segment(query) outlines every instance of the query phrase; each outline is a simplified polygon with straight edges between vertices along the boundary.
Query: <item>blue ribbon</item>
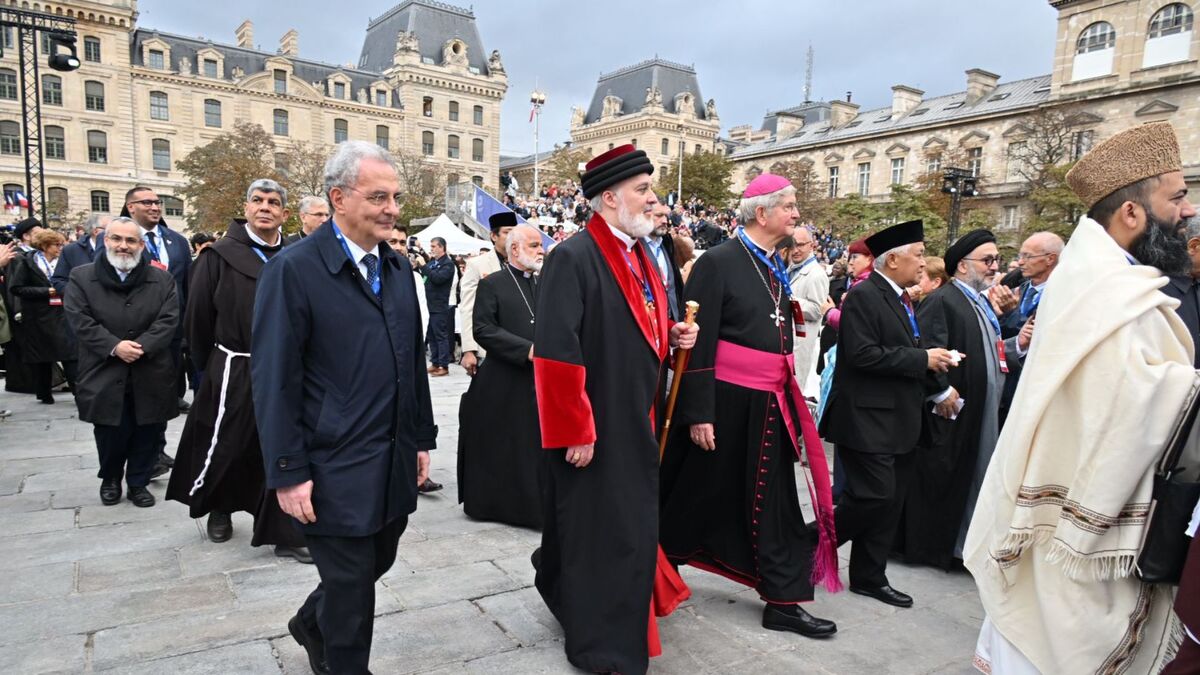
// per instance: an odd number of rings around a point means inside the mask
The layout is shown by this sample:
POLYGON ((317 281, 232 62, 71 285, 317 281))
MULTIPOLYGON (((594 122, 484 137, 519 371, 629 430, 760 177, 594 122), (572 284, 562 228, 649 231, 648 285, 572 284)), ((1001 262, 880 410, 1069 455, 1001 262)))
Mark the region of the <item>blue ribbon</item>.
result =
POLYGON ((744 228, 740 227, 737 230, 737 236, 746 247, 757 259, 765 264, 770 272, 781 285, 784 297, 790 298, 790 285, 786 268, 778 256, 773 253, 769 258, 757 245, 753 243, 745 233, 744 228))
POLYGON ((900 297, 901 303, 909 320, 913 333, 914 339, 920 340, 920 334, 918 325, 912 308, 910 303, 905 303, 902 296, 901 299, 900 297))
MULTIPOLYGON (((154 260, 157 260, 161 262, 158 245, 156 245, 150 236, 144 236, 144 240, 154 260)), ((161 240, 161 234, 162 236, 161 228, 156 228, 154 234, 161 240)))
POLYGON ((974 293, 974 291, 960 282, 956 278, 955 283, 963 293, 981 308, 985 316, 995 331, 997 337, 1001 336, 1001 331, 999 322, 989 301, 985 298, 983 293, 974 293))
POLYGON ((1031 285, 1027 288, 1025 296, 1022 299, 1020 309, 1020 315, 1022 319, 1027 319, 1031 313, 1036 310, 1040 302, 1040 298, 1041 292, 1031 285))
MULTIPOLYGON (((347 244, 343 235, 335 222, 331 219, 331 223, 335 236, 341 245, 347 256, 357 271, 358 262, 354 258, 347 244)), ((381 264, 380 272, 371 284, 372 290, 377 297, 381 292, 381 286, 382 266, 381 264)))

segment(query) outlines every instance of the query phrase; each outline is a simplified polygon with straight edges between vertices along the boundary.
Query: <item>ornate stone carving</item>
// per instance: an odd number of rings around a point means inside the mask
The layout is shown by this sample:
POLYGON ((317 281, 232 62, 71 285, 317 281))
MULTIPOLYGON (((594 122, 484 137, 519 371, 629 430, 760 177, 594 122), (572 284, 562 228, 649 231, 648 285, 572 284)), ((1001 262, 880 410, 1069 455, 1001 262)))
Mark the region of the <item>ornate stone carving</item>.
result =
POLYGON ((623 100, 616 96, 609 94, 603 100, 602 117, 613 117, 621 114, 623 104, 623 100))
POLYGON ((692 94, 689 92, 681 92, 674 97, 674 111, 681 116, 689 117, 693 117, 695 113, 692 94))
POLYGON ((650 87, 646 89, 646 96, 644 104, 644 107, 649 108, 653 107, 657 108, 662 106, 662 95, 661 90, 657 87, 650 87))
POLYGON ((244 69, 238 66, 234 66, 232 70, 232 76, 234 80, 241 79, 245 74, 244 69))
POLYGON ((710 98, 706 103, 705 108, 705 115, 708 120, 714 120, 718 118, 718 114, 716 110, 715 100, 710 98))
POLYGON ((181 74, 188 75, 192 74, 192 67, 191 60, 187 57, 181 57, 179 60, 179 71, 181 74))
POLYGON ((488 61, 488 67, 490 72, 499 74, 505 72, 504 65, 503 67, 499 50, 493 50, 488 61))
POLYGON ((444 44, 442 50, 442 65, 453 66, 459 66, 465 68, 468 64, 467 45, 459 39, 451 39, 444 44))
POLYGON ((395 52, 415 51, 419 51, 419 41, 415 33, 404 31, 399 31, 397 37, 395 52))
POLYGON ((366 87, 359 88, 357 93, 356 98, 359 103, 364 104, 368 103, 369 101, 368 93, 366 87))
POLYGON ((586 114, 585 110, 577 106, 572 107, 570 126, 574 127, 583 126, 586 114))

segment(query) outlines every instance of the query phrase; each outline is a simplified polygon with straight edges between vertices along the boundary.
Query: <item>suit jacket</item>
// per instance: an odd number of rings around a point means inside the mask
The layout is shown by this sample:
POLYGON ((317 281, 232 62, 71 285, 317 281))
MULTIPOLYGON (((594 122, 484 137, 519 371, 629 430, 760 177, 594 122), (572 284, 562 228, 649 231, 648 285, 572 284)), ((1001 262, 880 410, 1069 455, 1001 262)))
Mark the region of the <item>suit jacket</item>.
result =
POLYGON ((50 280, 51 284, 60 296, 64 296, 68 284, 71 271, 77 267, 94 262, 97 252, 104 249, 103 234, 98 248, 93 246, 91 237, 82 238, 65 246, 62 251, 55 270, 50 280))
POLYGON ((827 408, 821 420, 820 431, 826 440, 863 452, 887 454, 903 454, 913 449, 921 433, 928 356, 913 334, 909 319, 899 297, 884 277, 873 271, 868 278, 848 291, 843 303, 838 341, 837 362, 827 408))
POLYGON ((251 337, 251 370, 253 397, 268 487, 277 488, 312 480, 316 522, 302 526, 307 534, 337 536, 367 536, 416 509, 416 451, 434 449, 436 438, 414 280, 409 262, 385 245, 379 247, 381 293, 377 297, 335 236, 330 220, 298 243, 286 246, 264 266, 258 281, 251 337))
MULTIPOLYGON (((161 227, 169 261, 169 272, 176 282, 178 300, 181 316, 186 309, 186 304, 191 262, 191 247, 187 238, 171 229, 163 219, 158 222, 161 227)), ((147 246, 142 255, 143 259, 148 262, 151 257, 147 246)), ((125 217, 132 217, 127 207, 123 207, 120 216, 125 217)), ((182 334, 182 323, 180 323, 180 338, 182 334)))
POLYGON ((473 333, 473 314, 477 288, 481 280, 491 274, 501 270, 501 262, 498 254, 493 251, 467 259, 466 265, 459 288, 460 292, 460 299, 458 306, 460 321, 463 352, 475 351, 479 357, 485 356, 485 351, 476 340, 473 333))
POLYGON ((432 259, 418 271, 425 277, 425 291, 428 308, 430 314, 447 311, 451 301, 451 292, 457 270, 452 258, 447 254, 440 258, 432 259))
MULTIPOLYGON (((666 234, 661 238, 662 248, 667 260, 667 265, 671 275, 668 302, 669 317, 672 323, 683 320, 684 310, 684 284, 680 268, 675 261, 675 246, 671 234, 666 234)), ((661 271, 658 266, 657 261, 651 247, 646 244, 646 250, 655 271, 660 273, 660 279, 667 287, 668 279, 661 279, 661 271)))
MULTIPOLYGON (((1195 344, 1200 345, 1200 289, 1199 282, 1188 276, 1176 277, 1169 277, 1169 283, 1162 288, 1163 293, 1182 302, 1176 311, 1187 327, 1195 344)), ((1199 348, 1195 360, 1194 367, 1200 368, 1200 350, 1199 348)))

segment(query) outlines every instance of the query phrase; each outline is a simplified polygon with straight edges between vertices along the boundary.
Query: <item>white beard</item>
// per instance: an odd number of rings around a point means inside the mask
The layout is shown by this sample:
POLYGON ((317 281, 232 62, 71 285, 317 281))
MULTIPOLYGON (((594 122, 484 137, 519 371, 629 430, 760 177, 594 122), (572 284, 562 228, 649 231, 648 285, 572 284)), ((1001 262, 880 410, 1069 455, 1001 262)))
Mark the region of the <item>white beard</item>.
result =
POLYGON ((117 270, 123 273, 128 273, 134 269, 140 261, 138 256, 116 253, 106 247, 105 252, 109 264, 117 270))
POLYGON ((630 212, 622 201, 618 207, 618 220, 621 228, 630 238, 639 239, 646 237, 654 230, 655 226, 652 218, 649 213, 644 213, 634 214, 630 212))
POLYGON ((536 256, 527 254, 523 251, 518 251, 516 259, 520 266, 532 273, 540 273, 543 265, 543 260, 538 260, 536 256))

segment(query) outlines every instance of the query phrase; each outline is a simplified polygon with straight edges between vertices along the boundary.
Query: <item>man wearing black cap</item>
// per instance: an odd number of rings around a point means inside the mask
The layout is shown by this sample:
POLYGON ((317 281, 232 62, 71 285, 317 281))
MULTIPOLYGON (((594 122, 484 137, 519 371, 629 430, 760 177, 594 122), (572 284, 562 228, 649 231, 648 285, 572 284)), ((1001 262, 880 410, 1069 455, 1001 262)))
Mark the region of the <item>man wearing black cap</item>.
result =
POLYGON ((506 210, 492 215, 489 219, 490 236, 494 249, 493 253, 485 253, 468 259, 459 285, 460 297, 458 308, 462 340, 462 357, 460 363, 469 375, 473 376, 481 359, 486 355, 473 336, 473 313, 477 288, 481 280, 487 276, 502 269, 505 258, 506 238, 509 231, 517 225, 516 213, 506 210))
POLYGON ((22 253, 29 253, 35 250, 32 244, 33 237, 45 228, 37 218, 30 217, 19 222, 14 226, 13 237, 18 242, 18 247, 22 253))
POLYGON ((945 255, 946 270, 952 277, 952 282, 939 288, 921 303, 918 314, 923 346, 951 349, 969 356, 961 367, 947 373, 933 373, 929 401, 936 406, 924 409, 928 441, 914 457, 914 481, 907 493, 899 546, 907 561, 952 569, 961 565, 964 541, 982 481, 999 435, 999 406, 1007 374, 1020 372, 1022 355, 1028 346, 1028 331, 1003 341, 1000 324, 986 292, 999 275, 999 253, 993 233, 982 229, 968 232, 950 246, 945 255), (961 396, 961 412, 954 401, 961 396))
MULTIPOLYGON (((666 293, 641 240, 653 230, 651 211, 657 200, 652 188, 653 167, 644 152, 626 144, 590 160, 582 177, 582 189, 594 212, 585 231, 562 242, 550 253, 539 289, 534 345, 534 376, 543 447, 553 451, 546 454, 545 520, 541 548, 533 554, 538 590, 564 629, 567 659, 578 668, 595 672, 644 673, 658 646, 650 616, 658 553, 658 457, 655 429, 658 394, 662 390, 663 364, 670 347, 692 348, 698 329, 681 323, 669 326, 666 293)), ((659 616, 669 612, 681 598, 654 597, 659 616)), ((682 583, 667 564, 665 581, 682 583)))
POLYGON ((874 257, 874 271, 846 294, 841 312, 835 375, 820 430, 826 440, 835 443, 845 471, 846 484, 835 516, 839 543, 853 540, 849 569, 850 591, 899 607, 912 607, 913 598, 891 587, 886 576, 887 558, 899 520, 904 488, 908 485, 912 453, 921 431, 927 371, 944 372, 957 364, 957 358, 944 348, 921 348, 921 331, 910 299, 904 289, 917 283, 924 268, 923 222, 911 221, 890 227, 867 238, 865 243, 874 257))

